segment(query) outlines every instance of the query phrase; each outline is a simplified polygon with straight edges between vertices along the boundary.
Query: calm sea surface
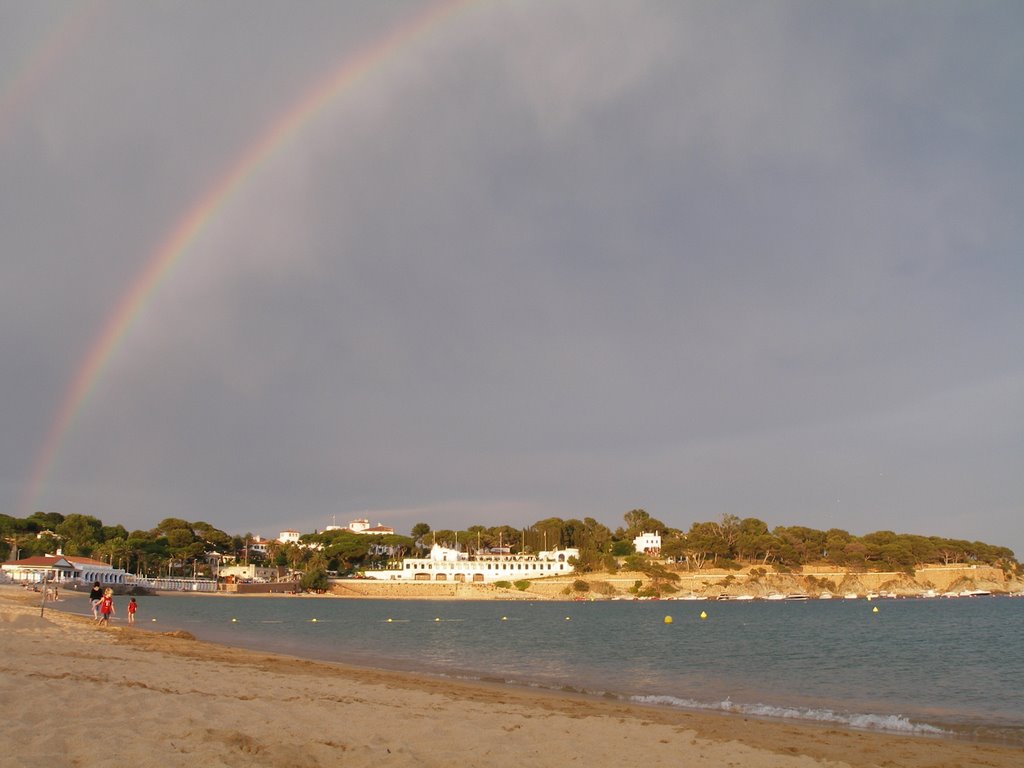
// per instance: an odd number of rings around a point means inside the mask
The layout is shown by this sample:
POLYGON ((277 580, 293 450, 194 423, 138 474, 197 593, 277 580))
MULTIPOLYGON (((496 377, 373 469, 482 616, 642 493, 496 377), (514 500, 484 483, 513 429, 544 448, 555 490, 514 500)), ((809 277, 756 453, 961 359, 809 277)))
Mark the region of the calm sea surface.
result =
MULTIPOLYGON (((961 599, 790 602, 624 601, 583 602, 407 601, 161 595, 139 598, 138 624, 144 629, 184 629, 203 640, 351 664, 575 691, 673 707, 730 711, 769 717, 833 722, 864 728, 995 740, 1024 745, 1024 599, 982 597, 961 599)), ((123 617, 126 598, 117 598, 118 615, 123 617)), ((81 612, 83 603, 73 599, 66 607, 81 612)))

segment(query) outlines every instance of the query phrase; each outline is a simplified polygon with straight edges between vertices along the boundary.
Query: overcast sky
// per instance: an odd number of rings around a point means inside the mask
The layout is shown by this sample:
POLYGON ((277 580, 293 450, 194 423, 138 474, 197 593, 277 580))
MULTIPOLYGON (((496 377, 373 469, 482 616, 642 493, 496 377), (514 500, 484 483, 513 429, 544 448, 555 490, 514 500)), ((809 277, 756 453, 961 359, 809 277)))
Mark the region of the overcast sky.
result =
POLYGON ((80 513, 143 530, 170 516, 210 522, 231 533, 309 531, 363 516, 405 532, 421 520, 438 529, 590 516, 615 528, 637 506, 676 528, 730 513, 782 525, 939 535, 1002 544, 1024 554, 1024 6, 1018 2, 622 2, 613 0, 477 2, 451 12, 384 56, 305 124, 245 181, 152 293, 63 436, 40 491, 22 503, 59 410, 112 314, 185 215, 306 92, 429 6, 413 2, 0 2, 0 513, 80 513))

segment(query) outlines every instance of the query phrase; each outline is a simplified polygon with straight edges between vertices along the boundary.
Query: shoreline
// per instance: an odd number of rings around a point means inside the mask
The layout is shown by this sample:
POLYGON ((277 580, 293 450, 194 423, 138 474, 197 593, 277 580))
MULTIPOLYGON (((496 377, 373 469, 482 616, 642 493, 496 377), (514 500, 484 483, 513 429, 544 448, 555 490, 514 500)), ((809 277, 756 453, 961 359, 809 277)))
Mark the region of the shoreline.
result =
POLYGON ((1021 750, 996 744, 862 731, 828 724, 781 722, 728 713, 696 712, 618 701, 606 701, 568 692, 527 690, 488 681, 466 681, 349 666, 196 641, 180 631, 166 634, 123 626, 95 627, 88 618, 54 609, 41 618, 35 594, 16 594, 0 589, 0 646, 5 674, 0 689, 10 712, 15 701, 90 702, 84 710, 52 712, 47 706, 20 708, 8 721, 15 765, 34 765, 55 755, 53 743, 63 743, 69 763, 76 750, 85 750, 85 764, 115 764, 98 762, 89 735, 98 727, 111 728, 119 765, 131 757, 139 766, 184 765, 200 760, 229 766, 259 762, 273 767, 376 764, 383 759, 396 765, 558 765, 578 756, 599 764, 724 765, 733 762, 760 768, 791 766, 927 766, 984 764, 1001 768, 1019 764, 1021 750), (54 717, 59 717, 61 738, 54 740, 54 717))
MULTIPOLYGON (((475 582, 463 579, 331 579, 325 592, 314 594, 283 589, 281 584, 254 584, 222 585, 217 591, 145 589, 146 594, 203 594, 226 596, 332 597, 345 599, 551 601, 650 600, 673 601, 705 600, 868 599, 940 599, 991 596, 1024 597, 1024 578, 987 565, 933 564, 918 566, 912 575, 904 572, 853 570, 817 563, 789 572, 767 572, 765 568, 750 566, 734 569, 707 567, 696 571, 671 569, 675 582, 653 589, 650 575, 631 571, 576 573, 521 580, 514 587, 508 582, 475 582)), ((126 586, 118 585, 114 592, 125 592, 126 586)), ((298 585, 288 581, 287 585, 296 591, 298 585)), ((68 593, 82 590, 65 587, 68 593)))

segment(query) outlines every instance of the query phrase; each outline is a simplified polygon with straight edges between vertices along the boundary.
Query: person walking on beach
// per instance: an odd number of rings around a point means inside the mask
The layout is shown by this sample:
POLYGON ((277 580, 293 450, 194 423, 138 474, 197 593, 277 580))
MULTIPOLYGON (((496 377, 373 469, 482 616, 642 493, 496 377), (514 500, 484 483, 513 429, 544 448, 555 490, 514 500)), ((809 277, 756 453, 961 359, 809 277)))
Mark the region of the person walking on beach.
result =
POLYGON ((93 583, 89 597, 92 608, 94 621, 99 621, 99 604, 103 597, 103 591, 98 580, 93 583))
POLYGON ((135 615, 137 608, 137 603, 135 597, 131 597, 127 607, 127 620, 129 625, 133 625, 135 622, 135 615))
POLYGON ((113 594, 112 589, 108 588, 104 590, 99 606, 100 619, 99 624, 109 626, 110 617, 115 613, 113 602, 113 594))

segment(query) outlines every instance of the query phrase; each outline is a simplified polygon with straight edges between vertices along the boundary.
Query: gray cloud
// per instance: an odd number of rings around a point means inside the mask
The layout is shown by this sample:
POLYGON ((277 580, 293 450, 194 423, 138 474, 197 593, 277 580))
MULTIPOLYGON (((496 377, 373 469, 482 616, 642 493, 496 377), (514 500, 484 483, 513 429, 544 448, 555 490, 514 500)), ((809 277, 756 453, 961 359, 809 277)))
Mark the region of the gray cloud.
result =
MULTIPOLYGON (((37 507, 146 528, 170 514, 270 534, 286 526, 309 529, 360 514, 397 525, 527 524, 546 515, 592 516, 614 525, 636 505, 679 528, 726 512, 858 533, 886 528, 1024 545, 1019 512, 1024 490, 1021 222, 1020 10, 1013 3, 872 5, 531 2, 470 5, 376 66, 254 172, 162 283, 109 365, 68 436, 37 507)), ((0 510, 13 514, 46 430, 82 358, 136 275, 203 193, 308 89, 423 5, 111 4, 53 64, 33 92, 0 120, 0 346, 7 408, 0 420, 0 510)), ((3 3, 0 45, 16 66, 60 18, 57 5, 3 3)))

